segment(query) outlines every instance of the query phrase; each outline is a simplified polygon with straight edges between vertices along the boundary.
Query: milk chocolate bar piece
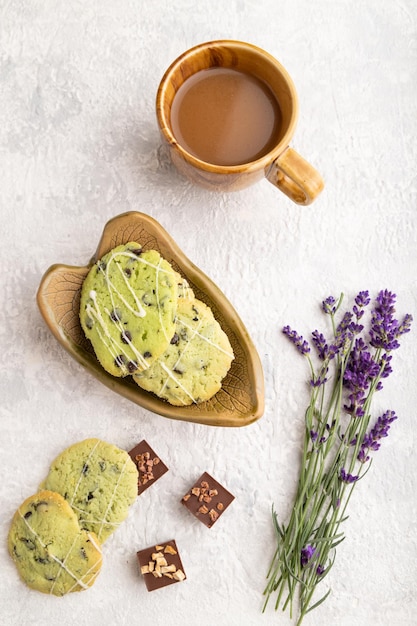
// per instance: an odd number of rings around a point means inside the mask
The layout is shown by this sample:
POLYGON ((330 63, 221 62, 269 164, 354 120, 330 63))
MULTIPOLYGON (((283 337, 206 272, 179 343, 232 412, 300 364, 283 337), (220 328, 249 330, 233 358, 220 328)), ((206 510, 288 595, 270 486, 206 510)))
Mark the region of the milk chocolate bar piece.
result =
POLYGON ((168 471, 168 467, 163 463, 159 457, 145 440, 143 440, 133 448, 129 453, 138 470, 138 495, 142 494, 150 486, 164 474, 168 471))
POLYGON ((148 591, 152 591, 177 582, 182 582, 186 577, 182 563, 175 540, 171 540, 166 542, 152 546, 137 552, 137 556, 141 573, 144 578, 148 591))
POLYGON ((235 497, 211 476, 206 471, 184 496, 181 501, 184 506, 203 523, 210 529, 214 524, 232 502, 235 497))

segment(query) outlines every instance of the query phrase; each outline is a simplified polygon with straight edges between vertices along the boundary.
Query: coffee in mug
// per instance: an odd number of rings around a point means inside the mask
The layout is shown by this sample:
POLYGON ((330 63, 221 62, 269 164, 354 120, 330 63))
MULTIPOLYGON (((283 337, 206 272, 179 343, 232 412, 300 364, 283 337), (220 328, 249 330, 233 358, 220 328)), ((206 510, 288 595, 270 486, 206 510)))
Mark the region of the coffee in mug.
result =
POLYGON ((171 124, 173 133, 179 143, 191 154, 205 162, 223 166, 238 165, 256 160, 271 150, 275 144, 279 135, 281 124, 281 113, 279 105, 268 85, 256 77, 231 68, 215 67, 198 72, 189 78, 179 89, 173 101, 171 112, 171 124))
POLYGON ((298 99, 292 80, 280 63, 266 52, 248 43, 228 40, 221 40, 201 44, 186 52, 173 62, 162 78, 157 95, 157 117, 162 137, 169 149, 171 158, 177 169, 191 180, 207 188, 222 191, 241 189, 265 177, 295 202, 309 205, 322 190, 324 183, 319 173, 289 145, 294 132, 298 116, 298 99))

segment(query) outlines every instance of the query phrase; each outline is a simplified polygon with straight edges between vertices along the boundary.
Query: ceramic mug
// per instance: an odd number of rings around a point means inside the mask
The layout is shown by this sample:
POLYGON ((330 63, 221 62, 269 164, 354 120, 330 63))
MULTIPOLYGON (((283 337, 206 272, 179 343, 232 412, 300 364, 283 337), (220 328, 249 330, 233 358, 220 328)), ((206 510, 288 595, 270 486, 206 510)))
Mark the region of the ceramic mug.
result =
POLYGON ((158 89, 156 101, 157 118, 164 146, 168 148, 170 158, 178 170, 193 182, 211 190, 226 191, 242 189, 258 181, 264 177, 297 204, 307 205, 314 201, 325 185, 322 178, 315 168, 289 145, 296 128, 299 108, 297 94, 292 80, 285 68, 270 54, 252 44, 231 40, 219 40, 200 44, 185 52, 172 63, 163 76, 158 89), (177 92, 186 80, 202 70, 211 68, 225 68, 237 70, 251 76, 267 85, 278 103, 282 118, 279 131, 272 148, 260 157, 252 161, 237 165, 218 165, 201 160, 192 154, 180 144, 174 134, 171 122, 171 110, 177 92))

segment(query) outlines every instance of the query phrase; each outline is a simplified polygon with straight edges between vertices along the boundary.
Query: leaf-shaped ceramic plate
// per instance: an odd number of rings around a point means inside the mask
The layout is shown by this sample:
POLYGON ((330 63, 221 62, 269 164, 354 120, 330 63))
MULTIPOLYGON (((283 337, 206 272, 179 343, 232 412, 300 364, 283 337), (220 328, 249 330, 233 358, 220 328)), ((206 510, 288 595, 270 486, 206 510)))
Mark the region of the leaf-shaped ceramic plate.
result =
POLYGON ((48 326, 56 338, 70 354, 103 384, 140 406, 165 417, 218 426, 243 426, 252 423, 264 413, 264 383, 262 367, 258 354, 239 316, 219 288, 188 259, 169 235, 153 218, 138 212, 128 212, 115 217, 106 224, 97 249, 89 264, 84 267, 55 264, 46 271, 40 284, 37 295, 38 306, 48 326), (228 336, 234 351, 235 358, 219 392, 208 401, 183 407, 173 406, 138 387, 129 376, 125 378, 116 378, 106 372, 96 358, 90 342, 85 336, 79 321, 79 310, 81 286, 92 264, 113 248, 128 241, 136 241, 146 249, 156 249, 189 282, 197 297, 211 307, 215 316, 228 336))

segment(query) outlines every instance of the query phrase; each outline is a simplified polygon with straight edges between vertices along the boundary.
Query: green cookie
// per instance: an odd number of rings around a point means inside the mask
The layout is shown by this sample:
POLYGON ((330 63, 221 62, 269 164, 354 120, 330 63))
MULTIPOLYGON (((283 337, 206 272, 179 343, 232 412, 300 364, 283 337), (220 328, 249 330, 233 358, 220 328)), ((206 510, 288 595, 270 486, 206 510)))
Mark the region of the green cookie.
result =
POLYGON ((49 473, 41 487, 61 494, 76 513, 81 528, 94 532, 101 542, 105 541, 128 515, 129 508, 137 498, 138 473, 137 469, 127 452, 98 439, 87 439, 71 446, 62 452, 51 465, 49 473))
POLYGON ((95 534, 81 529, 74 511, 60 494, 49 491, 42 491, 26 499, 14 515, 8 537, 8 549, 22 579, 30 587, 42 592, 62 596, 70 592, 81 591, 90 587, 94 582, 101 569, 102 557, 100 544, 95 534))
POLYGON ((229 370, 234 354, 228 338, 214 317, 210 308, 197 299, 179 299, 178 303, 175 333, 165 353, 145 371, 135 374, 133 378, 140 387, 177 406, 188 405, 208 400, 219 391, 223 379, 229 370))
POLYGON ((92 343, 96 356, 105 370, 114 376, 122 377, 145 369, 163 353, 174 333, 174 324, 178 295, 178 275, 167 261, 155 250, 143 252, 140 245, 133 242, 115 248, 99 260, 90 270, 82 286, 80 309, 80 319, 83 330, 92 343))

